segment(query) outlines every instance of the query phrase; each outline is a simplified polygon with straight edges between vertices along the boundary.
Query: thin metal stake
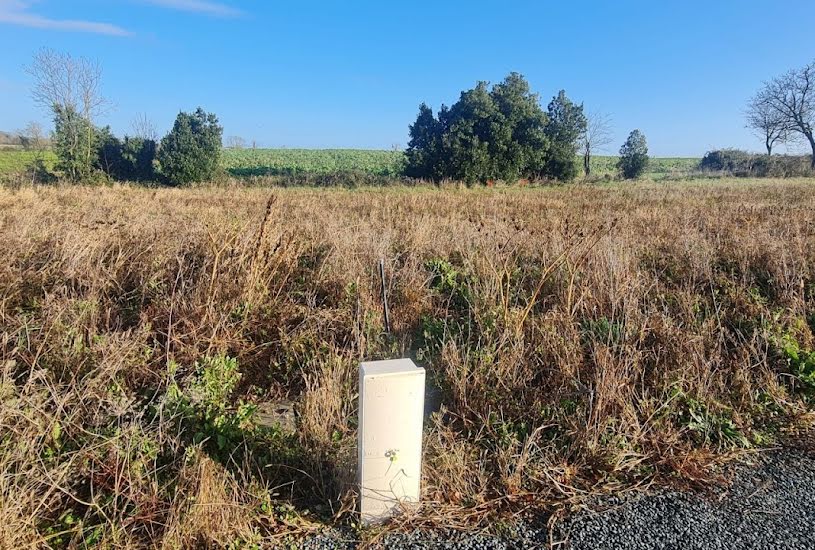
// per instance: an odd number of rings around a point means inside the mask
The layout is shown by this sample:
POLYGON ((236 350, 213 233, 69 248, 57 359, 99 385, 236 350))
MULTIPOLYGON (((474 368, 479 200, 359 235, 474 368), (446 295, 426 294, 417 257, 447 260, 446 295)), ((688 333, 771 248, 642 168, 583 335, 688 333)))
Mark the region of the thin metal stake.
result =
POLYGON ((385 329, 387 333, 390 333, 390 321, 388 304, 387 299, 386 282, 385 278, 384 263, 384 259, 380 259, 379 264, 379 268, 381 280, 381 289, 383 305, 385 325, 385 329))

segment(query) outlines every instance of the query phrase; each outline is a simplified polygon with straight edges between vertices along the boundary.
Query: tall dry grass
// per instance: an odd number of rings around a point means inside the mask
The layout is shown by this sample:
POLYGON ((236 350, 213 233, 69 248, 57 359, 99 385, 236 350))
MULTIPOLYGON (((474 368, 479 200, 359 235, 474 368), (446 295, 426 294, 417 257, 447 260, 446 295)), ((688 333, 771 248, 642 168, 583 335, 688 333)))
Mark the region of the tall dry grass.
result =
POLYGON ((388 189, 368 190, 171 189, 52 187, 0 191, 0 546, 218 547, 244 543, 264 544, 329 521, 352 522, 356 408, 356 365, 359 360, 410 355, 427 368, 441 407, 426 422, 424 469, 425 506, 404 521, 465 527, 511 512, 544 510, 595 491, 650 482, 707 480, 708 465, 737 450, 775 443, 812 423, 812 388, 806 362, 815 345, 815 188, 810 181, 726 180, 714 183, 489 190, 388 189), (257 426, 253 404, 284 399, 295 401, 298 431, 257 426), (376 266, 379 257, 386 259, 393 332, 384 334, 376 266))

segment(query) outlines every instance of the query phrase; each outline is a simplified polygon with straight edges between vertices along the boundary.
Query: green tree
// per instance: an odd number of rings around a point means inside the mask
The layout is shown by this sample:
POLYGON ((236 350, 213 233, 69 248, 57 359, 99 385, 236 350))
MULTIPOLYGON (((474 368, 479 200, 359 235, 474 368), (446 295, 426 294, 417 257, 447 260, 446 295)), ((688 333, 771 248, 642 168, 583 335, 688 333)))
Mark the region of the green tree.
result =
POLYGON ((211 180, 217 173, 221 150, 223 130, 214 114, 208 114, 200 107, 193 113, 180 112, 177 117, 172 130, 162 139, 158 158, 162 174, 171 185, 183 185, 198 181, 211 180))
POLYGON ((441 123, 435 117, 431 108, 424 103, 419 106, 419 113, 416 120, 409 128, 410 139, 406 153, 407 163, 405 174, 410 177, 437 180, 443 177, 443 170, 439 169, 442 133, 441 123))
POLYGON ((632 179, 640 177, 647 167, 649 162, 648 150, 645 136, 638 130, 634 130, 630 134, 620 150, 620 157, 618 163, 619 170, 626 179, 632 179))
POLYGON ((497 172, 500 178, 509 181, 514 181, 521 177, 538 177, 543 173, 549 145, 549 141, 546 134, 546 128, 549 121, 547 115, 541 108, 539 96, 531 91, 529 84, 518 72, 512 72, 502 82, 494 86, 491 95, 498 111, 503 118, 503 124, 496 133, 494 150, 497 158, 497 172))
POLYGON ((97 160, 99 169, 113 179, 121 181, 154 181, 156 176, 154 163, 157 151, 156 143, 152 140, 136 137, 126 137, 122 141, 111 134, 109 128, 105 128, 100 132, 97 160))
POLYGON ((32 95, 35 101, 53 114, 55 123, 54 148, 59 160, 57 169, 62 170, 66 177, 74 181, 80 181, 88 178, 93 174, 97 159, 98 131, 94 124, 94 119, 104 112, 107 102, 100 92, 102 72, 98 62, 84 58, 75 58, 67 54, 48 49, 43 49, 36 53, 30 66, 26 69, 34 81, 32 95))
POLYGON ((99 138, 99 131, 92 124, 89 119, 81 114, 71 107, 53 104, 55 131, 54 129, 53 147, 58 159, 55 168, 64 173, 67 178, 75 182, 83 181, 89 179, 97 163, 97 146, 99 138))
POLYGON ((487 82, 480 82, 472 89, 462 92, 458 101, 450 109, 443 105, 436 117, 427 105, 422 104, 415 123, 410 126, 410 140, 407 151, 406 175, 438 181, 447 178, 461 180, 471 183, 495 179, 514 181, 521 177, 535 177, 542 174, 548 142, 545 131, 547 116, 540 106, 538 96, 532 93, 526 80, 519 73, 512 73, 490 90, 487 82))
POLYGON ((443 152, 450 158, 446 177, 471 183, 488 180, 498 177, 497 162, 495 147, 495 134, 499 132, 504 122, 498 112, 487 88, 488 84, 482 81, 473 88, 462 93, 459 100, 450 109, 445 121, 447 129, 443 139, 443 152))
POLYGON ((561 90, 548 105, 548 113, 549 121, 546 127, 546 133, 550 142, 550 149, 547 156, 546 167, 546 175, 564 181, 574 180, 578 172, 577 159, 576 157, 581 140, 586 133, 587 121, 582 104, 575 104, 566 96, 565 91, 561 90))

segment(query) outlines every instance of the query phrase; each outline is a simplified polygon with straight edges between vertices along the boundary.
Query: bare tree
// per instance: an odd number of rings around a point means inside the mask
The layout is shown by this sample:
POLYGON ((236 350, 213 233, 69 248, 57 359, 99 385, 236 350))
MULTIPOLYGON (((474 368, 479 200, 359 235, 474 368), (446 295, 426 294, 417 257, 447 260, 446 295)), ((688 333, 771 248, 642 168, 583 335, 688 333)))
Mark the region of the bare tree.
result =
POLYGON ((589 176, 591 171, 591 156, 602 150, 613 141, 613 137, 610 116, 602 113, 595 112, 587 114, 587 124, 585 133, 583 134, 580 146, 583 156, 583 164, 585 176, 589 176))
POLYGON ((83 173, 90 173, 94 154, 94 119, 103 113, 108 103, 101 93, 101 68, 98 62, 83 57, 75 58, 68 54, 45 48, 37 53, 27 71, 34 79, 33 99, 57 117, 62 119, 62 123, 58 125, 63 133, 61 143, 71 166, 69 170, 71 176, 76 179, 83 173))
POLYGON ((237 136, 230 136, 226 141, 227 148, 236 149, 242 149, 246 147, 246 141, 244 138, 237 136))
POLYGON ((815 106, 815 60, 808 65, 800 69, 795 69, 767 83, 759 95, 764 97, 774 116, 783 122, 790 133, 797 134, 799 138, 807 141, 812 151, 811 166, 815 169, 815 106))
POLYGON ((20 139, 24 149, 38 151, 44 148, 46 144, 46 136, 40 123, 31 121, 24 129, 19 132, 20 139))
POLYGON ((757 136, 764 140, 767 155, 771 157, 773 148, 778 143, 783 143, 787 141, 790 130, 790 125, 786 117, 781 115, 773 105, 772 98, 768 95, 767 90, 762 90, 753 97, 748 104, 746 113, 747 123, 747 128, 751 129, 757 136))
POLYGON ((131 128, 135 137, 156 142, 158 139, 158 133, 154 124, 145 113, 140 113, 135 117, 131 123, 131 128))
POLYGON ((27 71, 34 79, 34 89, 32 93, 34 100, 50 111, 56 105, 74 110, 90 120, 102 114, 109 103, 102 95, 100 89, 102 72, 99 62, 82 57, 75 58, 68 54, 45 48, 37 52, 27 71))

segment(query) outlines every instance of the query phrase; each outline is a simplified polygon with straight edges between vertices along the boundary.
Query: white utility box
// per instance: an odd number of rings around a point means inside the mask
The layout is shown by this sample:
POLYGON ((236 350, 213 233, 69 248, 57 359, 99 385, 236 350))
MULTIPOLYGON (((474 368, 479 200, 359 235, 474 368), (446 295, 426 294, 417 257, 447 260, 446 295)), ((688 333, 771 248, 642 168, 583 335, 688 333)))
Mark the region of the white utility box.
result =
POLYGON ((358 473, 360 488, 360 511, 363 524, 377 523, 386 520, 404 503, 418 503, 420 498, 421 457, 425 390, 425 369, 416 366, 410 359, 391 360, 367 362, 360 363, 359 394, 358 453, 358 473))

